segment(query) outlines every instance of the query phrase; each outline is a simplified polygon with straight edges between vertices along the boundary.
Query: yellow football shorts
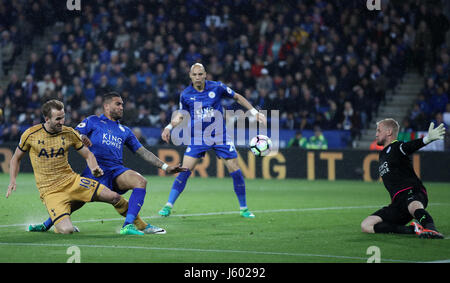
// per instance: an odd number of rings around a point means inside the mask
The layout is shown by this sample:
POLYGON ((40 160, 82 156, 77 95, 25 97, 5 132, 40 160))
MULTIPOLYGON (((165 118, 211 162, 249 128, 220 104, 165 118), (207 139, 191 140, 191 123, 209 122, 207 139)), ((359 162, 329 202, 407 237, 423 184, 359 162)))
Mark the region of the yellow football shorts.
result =
POLYGON ((79 202, 91 202, 96 200, 96 198, 105 187, 104 185, 92 179, 83 177, 77 174, 76 177, 64 187, 55 191, 48 192, 42 199, 54 224, 57 223, 65 217, 71 216, 72 208, 72 204, 79 202))

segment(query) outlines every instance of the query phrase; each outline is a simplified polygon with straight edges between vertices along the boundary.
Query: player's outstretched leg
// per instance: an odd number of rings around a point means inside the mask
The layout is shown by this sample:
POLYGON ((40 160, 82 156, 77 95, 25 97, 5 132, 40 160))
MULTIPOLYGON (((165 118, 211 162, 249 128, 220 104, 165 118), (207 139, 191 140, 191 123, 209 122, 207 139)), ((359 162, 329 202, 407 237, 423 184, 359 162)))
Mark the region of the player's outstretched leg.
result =
POLYGON ((240 216, 246 218, 253 218, 256 216, 251 212, 250 212, 247 206, 246 199, 246 190, 244 177, 241 171, 238 163, 237 158, 229 158, 225 160, 225 164, 233 180, 233 184, 235 193, 238 199, 240 207, 240 216))
POLYGON ((367 233, 386 233, 409 234, 414 234, 417 227, 412 225, 408 226, 400 225, 388 222, 383 220, 380 216, 376 215, 370 215, 361 222, 361 228, 362 232, 367 233))
POLYGON ((132 192, 129 199, 128 204, 128 209, 126 213, 126 217, 122 228, 119 234, 124 234, 143 235, 144 233, 138 230, 134 224, 136 218, 140 211, 143 206, 146 194, 146 190, 147 182, 143 176, 136 172, 132 170, 127 170, 120 175, 115 179, 119 189, 123 190, 132 189, 132 192))
POLYGON ((417 221, 423 226, 423 230, 419 234, 419 238, 441 239, 443 239, 444 235, 437 230, 434 223, 433 219, 431 216, 425 209, 421 208, 422 209, 416 209, 414 213, 414 216, 417 221))
POLYGON ((146 189, 144 188, 134 188, 130 196, 128 203, 128 209, 125 221, 123 226, 125 227, 126 225, 134 223, 135 219, 142 207, 143 206, 146 193, 146 189))
MULTIPOLYGON (((51 218, 49 217, 48 219, 41 224, 30 224, 28 228, 28 231, 31 232, 45 232, 49 230, 53 225, 53 222, 51 218)), ((84 202, 79 201, 77 202, 72 202, 71 205, 71 214, 80 208, 84 205, 84 202)), ((78 227, 74 226, 75 230, 75 232, 79 232, 79 231, 78 227)))
MULTIPOLYGON (((142 231, 146 234, 165 234, 166 230, 155 226, 145 222, 138 214, 134 220, 134 224, 138 230, 142 231)), ((125 217, 127 216, 128 208, 128 202, 125 198, 121 198, 119 202, 114 205, 114 207, 119 214, 125 217)))
POLYGON ((50 217, 48 219, 41 224, 31 224, 29 225, 28 230, 30 232, 45 232, 49 230, 53 225, 53 223, 50 217))
MULTIPOLYGON (((118 203, 120 203, 123 198, 117 193, 112 191, 105 187, 100 191, 100 192, 97 197, 97 201, 106 202, 111 204, 116 207, 118 203)), ((144 235, 144 233, 138 230, 132 222, 131 223, 131 224, 124 225, 120 231, 120 234, 125 235, 144 235)))
POLYGON ((176 177, 173 183, 169 196, 167 203, 164 206, 158 213, 162 216, 166 217, 170 215, 174 204, 178 198, 185 188, 188 179, 191 174, 191 171, 187 170, 189 171, 182 172, 176 177))
MULTIPOLYGON (((50 217, 43 223, 41 224, 30 224, 28 228, 28 231, 31 232, 45 232, 49 230, 53 225, 53 223, 50 217)), ((73 232, 80 232, 79 228, 75 226, 72 227, 74 227, 73 232)))
POLYGON ((249 211, 247 206, 246 199, 245 181, 242 173, 240 169, 230 173, 230 174, 233 180, 233 184, 235 193, 238 199, 240 207, 240 216, 244 217, 245 218, 253 218, 256 216, 251 212, 249 211))

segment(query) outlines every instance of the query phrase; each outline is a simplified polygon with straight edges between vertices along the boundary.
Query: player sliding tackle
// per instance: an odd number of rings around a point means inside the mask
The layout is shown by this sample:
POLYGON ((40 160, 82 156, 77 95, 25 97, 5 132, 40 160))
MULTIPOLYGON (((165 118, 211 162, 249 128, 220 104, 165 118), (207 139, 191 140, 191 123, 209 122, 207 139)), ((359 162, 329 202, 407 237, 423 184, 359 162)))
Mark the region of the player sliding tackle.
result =
POLYGON ((428 203, 428 198, 427 191, 421 181, 415 173, 409 156, 413 153, 431 142, 444 138, 445 130, 444 125, 440 124, 437 128, 434 128, 434 123, 431 123, 427 135, 423 138, 407 142, 396 141, 399 129, 399 123, 393 119, 388 118, 377 123, 376 136, 377 144, 385 147, 379 154, 379 172, 384 184, 390 195, 391 199, 391 204, 382 208, 366 218, 361 224, 362 231, 366 233, 385 233, 416 234, 421 238, 431 238, 444 239, 443 235, 437 231, 432 217, 425 209, 428 203), (413 219, 416 219, 408 226, 404 226, 413 219))
POLYGON ((204 66, 199 63, 192 65, 189 74, 192 84, 183 90, 180 96, 180 112, 174 115, 170 123, 162 132, 162 139, 168 143, 171 137, 171 130, 181 124, 184 119, 189 120, 191 127, 189 130, 191 134, 191 140, 187 140, 190 144, 186 149, 183 159, 182 168, 189 168, 189 171, 180 173, 176 178, 171 189, 167 203, 158 213, 162 216, 169 216, 175 202, 184 189, 187 181, 199 159, 205 156, 206 151, 210 150, 214 150, 217 156, 225 160, 225 164, 233 180, 234 190, 239 202, 240 208, 240 216, 247 218, 255 218, 254 214, 248 210, 246 200, 246 194, 244 178, 237 161, 237 154, 233 142, 227 137, 226 128, 223 122, 223 112, 221 102, 221 98, 232 98, 248 110, 257 118, 260 123, 266 124, 266 119, 264 115, 256 110, 243 96, 235 92, 230 88, 220 82, 206 80, 206 72, 204 66), (211 126, 214 128, 214 135, 210 131, 210 136, 207 138, 211 126))
POLYGON ((6 195, 7 199, 16 188, 16 178, 19 172, 21 159, 29 152, 38 190, 42 201, 46 207, 52 222, 55 226, 57 233, 70 234, 77 231, 71 221, 70 216, 73 211, 73 204, 80 202, 90 202, 95 201, 106 202, 116 206, 122 200, 121 196, 93 179, 82 177, 74 172, 68 162, 68 149, 73 146, 81 156, 86 160, 89 170, 93 176, 98 177, 103 176, 103 171, 99 166, 95 157, 83 144, 79 135, 74 129, 64 126, 65 117, 64 106, 62 102, 55 100, 50 100, 41 107, 46 123, 33 126, 28 129, 22 134, 21 139, 10 162, 10 181, 6 195))
MULTIPOLYGON (((144 147, 142 145, 128 127, 121 125, 119 121, 123 115, 123 101, 119 93, 113 92, 103 95, 103 106, 104 114, 97 116, 93 115, 88 117, 79 124, 75 129, 80 133, 84 144, 88 146, 97 159, 100 166, 103 169, 104 173, 101 177, 93 176, 88 167, 83 171, 82 176, 93 179, 111 189, 121 195, 127 192, 128 190, 132 190, 129 202, 123 198, 114 206, 118 213, 126 217, 124 224, 120 231, 120 234, 132 235, 155 234, 165 234, 166 230, 144 222, 139 216, 139 212, 143 206, 146 193, 147 181, 142 175, 135 171, 128 168, 123 165, 123 149, 124 145, 137 154, 146 161, 170 174, 181 172, 187 170, 178 166, 170 166, 161 161, 158 157, 144 147)), ((52 226, 52 219, 48 218, 43 224, 31 225, 29 231, 46 231, 52 226)), ((72 212, 82 206, 85 203, 79 202, 72 212)))

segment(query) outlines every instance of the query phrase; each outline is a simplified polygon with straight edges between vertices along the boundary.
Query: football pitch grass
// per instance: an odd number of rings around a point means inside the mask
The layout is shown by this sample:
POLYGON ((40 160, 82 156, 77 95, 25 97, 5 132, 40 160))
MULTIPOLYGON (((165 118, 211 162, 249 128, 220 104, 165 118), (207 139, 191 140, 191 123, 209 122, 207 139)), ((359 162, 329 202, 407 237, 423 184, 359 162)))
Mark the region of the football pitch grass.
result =
MULTIPOLYGON (((388 194, 381 183, 367 183, 360 181, 346 181, 266 180, 260 179, 246 180, 248 206, 257 217, 253 219, 243 219, 239 215, 237 198, 234 193, 231 178, 217 179, 190 178, 186 188, 173 209, 171 216, 165 218, 158 216, 158 210, 165 204, 173 181, 173 177, 146 176, 148 183, 148 191, 141 215, 147 222, 167 229, 166 235, 123 236, 118 233, 124 219, 118 215, 111 205, 103 203, 89 203, 72 215, 72 221, 82 232, 69 235, 54 234, 53 230, 43 233, 26 232, 29 223, 41 223, 49 216, 39 198, 33 174, 19 174, 17 190, 6 200, 5 195, 9 180, 8 174, 0 174, 0 185, 2 193, 0 200, 0 262, 46 262, 65 263, 72 255, 70 247, 75 246, 79 249, 79 262, 148 262, 171 263, 269 263, 342 262, 359 263, 366 262, 378 253, 382 262, 450 262, 450 187, 448 183, 425 183, 429 193, 430 201, 428 208, 438 228, 446 236, 444 240, 420 239, 413 235, 401 235, 363 234, 360 230, 360 223, 364 218, 390 202, 388 194)), ((131 192, 123 195, 128 199, 131 192)))

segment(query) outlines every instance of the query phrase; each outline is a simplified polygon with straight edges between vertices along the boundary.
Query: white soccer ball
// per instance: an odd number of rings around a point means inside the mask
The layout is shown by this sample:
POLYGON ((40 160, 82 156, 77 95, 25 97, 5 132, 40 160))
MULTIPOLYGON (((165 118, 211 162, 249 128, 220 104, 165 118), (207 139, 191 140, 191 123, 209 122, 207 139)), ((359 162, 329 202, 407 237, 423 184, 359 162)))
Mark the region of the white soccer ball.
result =
POLYGON ((265 156, 269 154, 272 148, 272 142, 270 138, 264 135, 258 135, 251 139, 250 144, 250 150, 257 156, 265 156))

